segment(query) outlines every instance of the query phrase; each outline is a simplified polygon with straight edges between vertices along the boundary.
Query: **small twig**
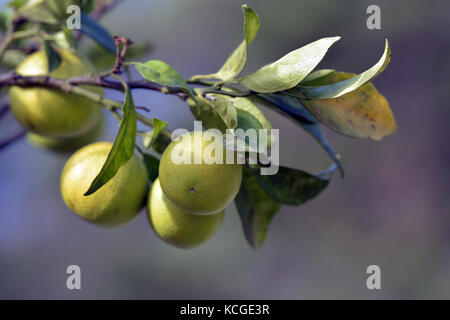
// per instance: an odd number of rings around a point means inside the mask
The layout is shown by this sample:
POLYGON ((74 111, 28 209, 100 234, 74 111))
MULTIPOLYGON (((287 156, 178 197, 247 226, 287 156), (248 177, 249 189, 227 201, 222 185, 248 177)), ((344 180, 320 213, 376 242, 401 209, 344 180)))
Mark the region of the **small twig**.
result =
POLYGON ((135 106, 136 109, 146 111, 144 112, 149 112, 152 111, 148 108, 143 106, 135 106))
POLYGON ((17 141, 24 137, 26 135, 26 131, 25 130, 21 130, 21 131, 9 138, 1 142, 0 143, 0 150, 1 150, 7 147, 17 141))
POLYGON ((25 22, 24 18, 19 16, 13 19, 10 26, 8 28, 1 42, 0 43, 0 61, 6 49, 13 43, 15 39, 16 39, 14 34, 17 29, 25 22))
POLYGON ((111 71, 112 74, 121 74, 122 72, 122 65, 128 46, 132 44, 133 42, 129 39, 125 37, 113 36, 114 39, 116 47, 116 56, 115 63, 111 71))
POLYGON ((212 94, 219 94, 228 96, 233 97, 247 97, 252 96, 257 94, 257 92, 251 91, 250 90, 243 92, 237 92, 220 90, 210 89, 206 89, 203 91, 203 95, 212 94))

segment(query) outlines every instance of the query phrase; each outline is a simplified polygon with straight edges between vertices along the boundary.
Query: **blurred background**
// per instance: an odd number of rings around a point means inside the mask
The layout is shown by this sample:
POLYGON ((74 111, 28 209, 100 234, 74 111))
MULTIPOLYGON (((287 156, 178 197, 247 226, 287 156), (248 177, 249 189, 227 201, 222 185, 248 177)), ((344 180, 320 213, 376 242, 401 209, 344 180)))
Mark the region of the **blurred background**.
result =
MULTIPOLYGON (((341 154, 346 173, 344 180, 336 174, 328 188, 319 197, 300 207, 283 207, 271 224, 265 244, 255 252, 245 241, 239 217, 233 205, 228 209, 223 227, 214 239, 201 247, 187 251, 171 247, 158 239, 150 228, 144 212, 128 225, 115 229, 102 229, 81 220, 66 208, 59 193, 59 174, 68 156, 32 147, 25 139, 0 152, 0 298, 57 299, 85 298, 158 299, 385 299, 450 298, 450 119, 450 54, 449 1, 306 0, 246 1, 261 17, 261 26, 258 36, 249 48, 249 62, 244 73, 248 73, 296 48, 322 37, 339 35, 343 38, 331 49, 319 67, 359 73, 373 65, 382 54, 385 38, 389 39, 392 51, 392 62, 374 82, 379 91, 386 96, 396 117, 399 131, 380 142, 351 139, 326 131, 337 152, 341 154), (82 290, 66 290, 66 267, 72 264, 80 265, 82 274, 82 290), (366 268, 373 264, 381 266, 381 290, 368 290, 366 286, 366 268), (381 6, 381 30, 368 30, 366 9, 371 3, 381 6)), ((241 0, 216 1, 200 0, 128 0, 101 20, 111 33, 129 37, 136 42, 150 42, 153 49, 144 59, 163 59, 185 76, 216 71, 242 38, 241 0)), ((267 109, 262 109, 276 128, 280 128, 282 165, 314 171, 326 168, 329 164, 328 157, 314 140, 292 122, 267 109)), ((151 107, 150 116, 169 121, 169 129, 193 127, 193 119, 186 105, 177 98, 144 91, 135 91, 136 104, 151 107)), ((108 115, 106 129, 100 140, 113 140, 117 129, 115 119, 108 115)), ((2 131, 18 129, 11 115, 0 121, 2 131)), ((120 99, 119 95, 111 93, 110 97, 120 99)))

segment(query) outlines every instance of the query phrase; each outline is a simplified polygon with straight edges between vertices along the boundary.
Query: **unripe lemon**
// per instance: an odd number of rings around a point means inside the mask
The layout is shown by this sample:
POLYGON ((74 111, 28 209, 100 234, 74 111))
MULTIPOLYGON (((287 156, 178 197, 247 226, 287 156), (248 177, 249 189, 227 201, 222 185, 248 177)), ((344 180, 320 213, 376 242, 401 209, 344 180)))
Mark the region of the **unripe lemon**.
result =
POLYGON ((157 235, 166 242, 174 246, 185 249, 200 245, 215 235, 222 224, 224 216, 224 210, 216 214, 203 216, 190 214, 181 209, 165 196, 161 188, 159 179, 155 179, 151 191, 148 198, 147 209, 147 213, 150 224, 157 235))
POLYGON ((179 138, 171 143, 164 152, 160 161, 159 176, 162 190, 166 196, 178 206, 187 212, 194 214, 210 214, 218 212, 226 208, 234 198, 239 190, 242 178, 242 165, 234 163, 230 164, 225 164, 226 150, 220 144, 223 156, 222 163, 216 163, 208 164, 207 162, 218 150, 209 153, 211 141, 201 132, 192 132, 179 138), (177 163, 175 156, 181 152, 186 157, 191 159, 191 163, 177 163), (194 155, 199 155, 201 159, 202 164, 194 164, 194 155))
POLYGON ((114 226, 123 224, 133 219, 144 205, 148 187, 147 183, 148 179, 146 168, 138 158, 134 156, 118 170, 115 176, 93 194, 86 196, 83 195, 88 189, 94 179, 100 171, 111 149, 112 144, 108 142, 97 142, 82 148, 72 155, 65 165, 61 177, 61 191, 63 199, 67 206, 79 216, 84 219, 93 223, 104 226, 114 226))
POLYGON ((56 138, 39 135, 31 132, 28 132, 26 136, 27 140, 33 145, 39 148, 42 148, 58 152, 74 152, 80 148, 95 141, 100 135, 103 129, 103 120, 101 117, 96 125, 88 131, 78 136, 65 138, 56 138))
MULTIPOLYGON (((93 127, 98 121, 101 114, 100 106, 94 102, 86 98, 73 94, 68 94, 56 89, 36 87, 25 88, 12 86, 9 91, 9 100, 12 112, 20 124, 29 131, 42 135, 57 137, 64 137, 75 136, 84 133, 93 127)), ((62 61, 58 68, 51 72, 50 76, 61 78, 67 78, 95 72, 92 66, 86 61, 76 54, 68 50, 58 49, 62 61)), ((48 62, 44 51, 38 51, 29 56, 17 67, 16 72, 23 76, 40 76, 48 74, 48 62)), ((101 92, 101 89, 95 88, 93 91, 101 92)))

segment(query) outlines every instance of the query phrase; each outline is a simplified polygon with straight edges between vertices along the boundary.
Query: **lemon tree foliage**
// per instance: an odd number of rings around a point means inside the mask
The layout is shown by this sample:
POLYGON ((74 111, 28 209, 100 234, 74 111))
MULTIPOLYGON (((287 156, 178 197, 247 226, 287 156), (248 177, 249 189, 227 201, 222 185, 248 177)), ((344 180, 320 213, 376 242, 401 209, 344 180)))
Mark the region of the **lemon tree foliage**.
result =
MULTIPOLYGON (((11 107, 19 121, 28 132, 29 139, 55 150, 63 148, 66 137, 45 136, 47 128, 37 131, 37 120, 45 124, 45 119, 37 119, 32 109, 44 114, 45 109, 63 115, 64 108, 54 109, 52 104, 69 104, 84 101, 105 106, 121 122, 113 145, 93 144, 78 151, 67 164, 62 176, 63 197, 69 207, 84 219, 102 225, 118 225, 131 220, 146 202, 149 223, 159 237, 170 244, 182 248, 194 247, 211 238, 222 224, 225 208, 234 200, 239 213, 246 239, 256 249, 263 244, 271 221, 283 205, 298 206, 316 197, 327 187, 334 171, 344 172, 340 158, 324 134, 323 125, 344 136, 380 140, 396 131, 396 123, 388 102, 371 81, 385 70, 392 57, 387 39, 382 57, 370 68, 359 74, 316 68, 329 50, 341 37, 326 37, 305 45, 256 70, 244 71, 248 58, 247 50, 259 31, 260 18, 249 6, 243 5, 243 39, 217 71, 185 78, 168 63, 161 60, 139 61, 139 57, 151 49, 148 44, 133 44, 122 37, 113 37, 92 15, 106 9, 100 6, 110 3, 90 0, 12 0, 0 14, 0 31, 8 35, 0 48, 0 61, 3 66, 16 69, 9 94, 11 107), (267 164, 248 162, 250 154, 259 152, 260 140, 253 146, 246 140, 236 142, 244 145, 244 164, 206 164, 180 165, 173 163, 169 153, 180 144, 189 157, 195 149, 207 150, 210 142, 195 146, 191 140, 171 140, 170 125, 164 120, 146 117, 136 109, 131 91, 136 88, 152 90, 176 96, 185 101, 195 119, 201 120, 205 129, 217 129, 223 134, 241 129, 272 129, 273 125, 263 112, 270 108, 293 122, 313 137, 331 159, 332 165, 325 171, 313 174, 296 168, 280 167, 275 175, 261 175, 262 170, 267 164), (18 65, 28 59, 26 53, 30 45, 39 52, 41 73, 37 74, 21 74, 18 65), (85 69, 93 71, 92 64, 102 76, 66 71, 72 64, 65 62, 75 51, 88 58, 85 69), (81 7, 81 35, 65 27, 67 5, 75 4, 81 7), (45 104, 33 102, 34 108, 26 108, 25 91, 20 90, 46 90, 50 98, 45 104), (124 103, 104 98, 101 89, 92 86, 107 88, 124 92, 124 103), (124 71, 129 75, 135 68, 138 79, 125 79, 124 71), (137 121, 151 128, 138 131, 137 121), (154 183, 146 201, 143 195, 147 195, 148 183, 154 183), (87 46, 79 43, 86 37, 91 39, 87 46), (87 166, 83 173, 75 167, 79 166, 87 166), (37 84, 39 88, 20 88, 37 84), (137 135, 142 146, 136 144, 137 135), (39 75, 40 79, 29 79, 39 75)), ((82 107, 70 111, 70 116, 76 119, 85 130, 70 135, 70 141, 86 141, 98 120, 89 121, 83 118, 82 107)), ((267 137, 269 148, 273 148, 270 132, 267 137)), ((226 149, 237 147, 225 145, 226 149)))
POLYGON ((129 89, 126 87, 125 101, 122 110, 123 118, 122 118, 117 136, 105 162, 100 171, 91 184, 88 190, 85 192, 85 196, 92 194, 99 189, 115 176, 120 167, 126 163, 134 154, 136 135, 136 116, 135 107, 132 96, 129 89))

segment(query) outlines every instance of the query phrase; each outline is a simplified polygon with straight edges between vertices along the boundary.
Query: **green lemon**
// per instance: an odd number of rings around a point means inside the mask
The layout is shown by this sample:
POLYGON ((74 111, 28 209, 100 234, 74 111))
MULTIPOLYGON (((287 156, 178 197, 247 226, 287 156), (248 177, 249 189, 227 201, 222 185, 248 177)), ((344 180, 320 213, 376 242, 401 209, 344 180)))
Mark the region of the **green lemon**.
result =
POLYGON ((233 164, 225 164, 226 151, 220 143, 220 146, 223 157, 220 163, 216 163, 208 164, 211 155, 216 156, 215 151, 220 152, 218 147, 216 151, 213 150, 210 139, 205 136, 202 132, 193 132, 180 137, 169 145, 164 152, 160 161, 159 176, 162 189, 167 197, 171 200, 178 206, 187 212, 194 214, 209 214, 219 212, 229 205, 236 195, 239 190, 242 178, 242 165, 236 164, 235 160, 233 164), (189 157, 191 163, 180 163, 176 158, 181 152, 187 160, 189 157), (201 164, 194 164, 194 156, 199 155, 201 164))
POLYGON ((91 143, 99 137, 103 129, 103 120, 101 117, 98 122, 95 126, 85 133, 78 136, 65 138, 56 138, 39 135, 31 132, 28 132, 26 136, 27 140, 33 145, 37 147, 59 152, 69 152, 71 153, 86 145, 91 143))
POLYGON ((114 226, 123 224, 133 219, 144 205, 148 187, 147 183, 148 179, 146 168, 138 158, 134 156, 118 170, 115 176, 94 193, 88 196, 83 196, 101 169, 111 149, 112 144, 108 142, 97 142, 84 147, 79 150, 71 156, 65 165, 61 177, 61 191, 63 199, 67 206, 79 216, 84 219, 93 223, 103 226, 114 226))
MULTIPOLYGON (((37 134, 55 137, 67 137, 79 135, 91 129, 98 121, 101 115, 101 109, 99 105, 92 101, 86 98, 72 94, 65 93, 56 89, 35 87, 31 88, 11 87, 9 91, 9 99, 12 112, 20 124, 27 130, 37 134)), ((89 73, 94 73, 94 69, 88 62, 72 51, 60 49, 58 51, 61 56, 62 61, 58 68, 51 72, 50 76, 61 78, 66 78, 73 77, 89 73)), ((17 73, 24 76, 33 76, 46 75, 48 72, 48 62, 44 51, 38 51, 25 59, 16 69, 17 73)), ((101 89, 95 88, 93 91, 101 92, 101 89)))
POLYGON ((157 235, 166 242, 174 246, 187 249, 202 244, 214 236, 222 224, 224 216, 224 210, 217 214, 202 216, 189 214, 174 204, 164 194, 161 188, 159 179, 155 179, 151 191, 148 198, 147 209, 147 213, 150 224, 157 235))

